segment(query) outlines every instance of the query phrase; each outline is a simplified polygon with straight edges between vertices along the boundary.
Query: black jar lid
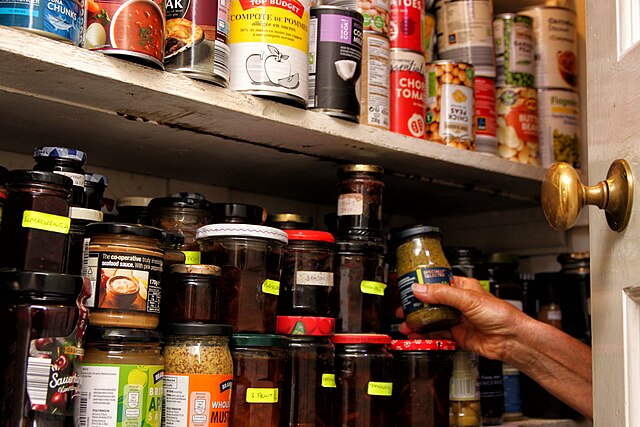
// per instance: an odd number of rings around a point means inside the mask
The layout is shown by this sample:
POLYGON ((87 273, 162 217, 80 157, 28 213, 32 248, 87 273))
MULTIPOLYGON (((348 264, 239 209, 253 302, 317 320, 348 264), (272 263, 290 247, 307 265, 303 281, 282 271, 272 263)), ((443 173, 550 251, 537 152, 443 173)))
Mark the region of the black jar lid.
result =
POLYGON ((73 180, 66 176, 52 172, 29 170, 13 170, 8 172, 5 178, 5 182, 8 184, 14 184, 30 182, 37 183, 52 184, 68 188, 70 191, 73 186, 73 180))
POLYGON ((267 212, 263 207, 255 205, 234 203, 212 203, 211 205, 213 217, 212 219, 213 223, 223 223, 227 222, 232 223, 244 223, 257 225, 261 225, 265 223, 267 216, 267 212))
POLYGON ((94 173, 85 173, 85 183, 101 185, 105 187, 109 186, 108 185, 108 178, 105 176, 100 174, 94 173))
POLYGON ((422 235, 427 235, 442 238, 442 234, 440 228, 436 226, 428 225, 414 225, 416 226, 411 226, 398 231, 391 235, 391 239, 396 240, 403 240, 414 237, 422 235))
POLYGON ((362 164, 351 164, 339 166, 338 171, 338 176, 343 177, 346 175, 353 173, 365 173, 379 175, 384 175, 384 168, 380 166, 376 165, 362 164))
POLYGON ((91 327, 87 329, 86 336, 86 341, 90 343, 95 342, 128 343, 142 342, 145 343, 158 343, 161 341, 161 337, 159 333, 154 331, 142 329, 128 329, 106 328, 91 327))
POLYGON ((85 279, 81 276, 55 273, 35 272, 11 270, 0 270, 0 287, 2 293, 13 292, 38 296, 45 296, 49 295, 53 296, 73 298, 77 297, 81 293, 85 279))
POLYGON ((168 244, 173 246, 180 245, 184 244, 184 235, 180 233, 172 231, 163 230, 162 233, 161 243, 168 244))
POLYGON ((102 234, 109 234, 128 235, 152 238, 160 241, 163 236, 162 230, 158 228, 154 227, 136 224, 105 222, 107 223, 96 223, 88 224, 86 228, 85 235, 87 237, 91 237, 102 234))
POLYGON ((167 323, 162 325, 161 330, 164 336, 223 336, 228 337, 232 335, 233 329, 231 325, 223 324, 210 324, 195 322, 191 322, 189 323, 167 323))
POLYGON ((490 264, 508 264, 517 265, 519 262, 518 256, 514 254, 510 253, 505 253, 499 252, 501 253, 493 253, 488 256, 487 261, 490 264))
POLYGON ((371 239, 369 240, 357 240, 341 239, 339 238, 336 242, 336 253, 347 252, 370 253, 374 253, 385 254, 386 250, 386 246, 383 241, 379 241, 371 239))
POLYGON ((149 202, 148 207, 149 210, 168 208, 179 208, 202 209, 211 209, 211 203, 205 199, 201 198, 187 197, 179 197, 164 197, 154 198, 149 202))
POLYGON ((80 150, 63 147, 58 147, 44 146, 35 148, 33 157, 37 160, 43 158, 57 158, 76 161, 84 164, 87 160, 87 154, 80 150))
POLYGON ((266 334, 249 334, 239 333, 231 335, 230 346, 233 347, 278 347, 285 348, 288 344, 288 339, 285 337, 280 335, 266 334))

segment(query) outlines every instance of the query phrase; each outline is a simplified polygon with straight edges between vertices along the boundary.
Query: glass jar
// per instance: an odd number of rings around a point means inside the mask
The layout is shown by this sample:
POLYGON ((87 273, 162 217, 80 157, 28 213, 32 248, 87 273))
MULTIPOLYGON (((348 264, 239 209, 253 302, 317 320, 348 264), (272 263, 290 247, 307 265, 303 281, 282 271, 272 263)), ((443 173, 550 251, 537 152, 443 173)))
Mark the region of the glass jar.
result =
POLYGON ((69 216, 71 220, 69 232, 69 243, 68 252, 66 258, 66 264, 65 273, 69 274, 80 275, 82 274, 85 244, 88 244, 88 240, 85 237, 86 226, 91 223, 98 222, 102 222, 103 218, 103 214, 101 211, 76 207, 71 207, 69 211, 69 216))
POLYGON ((278 314, 289 316, 329 316, 329 296, 334 283, 334 238, 330 233, 310 230, 284 230, 287 234, 289 243, 285 249, 283 263, 280 298, 278 304, 278 314))
POLYGON ((277 213, 277 214, 268 214, 266 225, 283 230, 309 230, 313 228, 313 218, 310 216, 292 213, 277 213))
POLYGON ((163 293, 161 313, 162 323, 178 323, 193 322, 214 323, 218 322, 218 291, 221 273, 221 269, 217 266, 196 264, 192 265, 176 264, 171 267, 171 274, 168 282, 163 283, 163 293))
POLYGON ((6 182, 6 176, 8 172, 8 171, 5 167, 1 166, 0 167, 0 224, 1 226, 2 215, 4 207, 6 203, 7 194, 6 193, 7 191, 5 186, 6 182))
POLYGON ((517 369, 503 362, 503 376, 505 404, 504 419, 507 421, 513 421, 522 419, 523 415, 522 408, 520 378, 520 371, 517 369))
POLYGON ((162 331, 166 338, 164 350, 165 372, 164 404, 165 416, 163 423, 166 427, 195 425, 210 426, 227 426, 229 418, 233 375, 233 363, 228 343, 232 330, 231 325, 192 323, 163 324, 162 331))
POLYGON ((385 276, 385 245, 372 241, 360 241, 338 240, 335 261, 335 278, 337 282, 331 291, 330 300, 331 316, 336 318, 336 331, 342 333, 376 333, 381 331, 381 316, 386 289, 385 276))
POLYGON ((7 205, 3 213, 0 235, 0 266, 26 271, 37 271, 57 273, 63 273, 68 244, 70 221, 68 216, 71 199, 72 180, 68 177, 50 172, 15 170, 7 174, 7 205))
POLYGON ((234 334, 230 341, 230 346, 234 364, 234 373, 233 388, 229 426, 234 427, 280 427, 282 408, 282 403, 288 399, 288 392, 284 385, 285 358, 288 339, 284 336, 264 334, 234 334))
POLYGON ((248 224, 213 224, 197 229, 197 239, 201 249, 203 264, 220 266, 222 274, 219 297, 220 319, 222 323, 231 324, 237 332, 275 333, 277 310, 283 252, 288 240, 285 232, 274 228, 248 224))
POLYGON ((442 236, 439 227, 424 225, 418 225, 399 231, 391 237, 398 245, 396 250, 398 282, 402 305, 407 324, 416 332, 425 332, 445 329, 456 324, 459 320, 460 312, 456 309, 445 305, 425 304, 414 296, 412 289, 412 284, 441 284, 450 285, 453 279, 450 265, 444 254, 441 244, 442 236))
POLYGON ((453 361, 453 370, 451 379, 450 394, 450 427, 482 427, 482 416, 480 404, 480 396, 478 376, 478 357, 475 353, 463 351, 458 351, 454 354, 453 361))
POLYGON ((108 181, 107 177, 96 173, 85 173, 85 184, 84 188, 85 196, 85 208, 97 210, 101 210, 102 206, 102 200, 105 192, 108 185, 108 181))
POLYGON ((87 160, 87 156, 85 152, 79 150, 62 147, 39 147, 34 150, 33 158, 37 161, 33 170, 51 172, 69 177, 73 181, 72 202, 72 206, 81 207, 85 206, 85 173, 83 167, 87 160))
POLYGON ((117 218, 118 222, 133 224, 137 224, 151 226, 151 218, 149 213, 148 206, 152 199, 149 197, 126 197, 117 200, 116 207, 118 213, 117 218))
POLYGON ((81 370, 82 395, 78 421, 80 425, 92 426, 110 420, 119 420, 109 425, 160 427, 163 408, 163 393, 164 359, 161 353, 160 335, 155 331, 136 329, 108 329, 94 328, 87 331, 86 351, 81 370))
POLYGON ((335 425, 342 427, 390 427, 393 422, 392 400, 393 386, 393 356, 385 349, 391 342, 391 338, 385 335, 373 334, 336 334, 332 340, 336 348, 335 353, 335 368, 338 399, 335 404, 335 425))
POLYGON ((591 325, 590 302, 590 256, 589 252, 574 252, 559 255, 558 260, 562 266, 561 272, 563 284, 558 295, 563 312, 563 331, 576 338, 588 345, 591 345, 591 325))
POLYGON ((523 310, 524 306, 523 290, 519 278, 517 271, 519 261, 515 254, 503 253, 493 253, 488 257, 487 264, 489 273, 490 289, 495 296, 508 302, 520 310, 523 310))
POLYGON ((370 237, 382 239, 383 224, 382 209, 382 197, 384 186, 382 179, 385 170, 380 166, 361 164, 342 165, 338 169, 338 190, 337 219, 338 237, 370 237))
POLYGON ((484 260, 485 256, 481 250, 471 247, 460 247, 458 248, 449 248, 446 252, 446 256, 450 263, 452 274, 456 276, 467 277, 477 279, 488 292, 490 290, 489 279, 489 274, 484 260))
POLYGON ((184 242, 184 236, 178 233, 167 231, 162 231, 161 248, 164 254, 163 261, 163 278, 171 273, 171 266, 177 264, 185 264, 186 256, 181 250, 182 245, 184 242))
POLYGON ((83 288, 83 277, 50 273, 3 271, 0 275, 0 320, 3 326, 0 330, 0 339, 4 348, 0 353, 0 409, 0 426, 72 426, 74 409, 78 403, 75 397, 78 389, 78 366, 87 314, 86 310, 81 312, 77 299, 83 288), (56 378, 62 379, 65 383, 50 382, 56 378))
POLYGON ((267 216, 266 210, 262 207, 254 205, 233 203, 211 203, 212 219, 211 223, 225 223, 261 225, 265 223, 267 216))
POLYGON ((92 295, 86 303, 91 310, 90 325, 104 327, 119 327, 149 329, 155 329, 159 323, 161 292, 161 277, 163 269, 163 253, 160 247, 162 231, 157 228, 133 224, 113 223, 94 223, 86 226, 86 235, 89 239, 87 262, 82 274, 91 279, 92 295))

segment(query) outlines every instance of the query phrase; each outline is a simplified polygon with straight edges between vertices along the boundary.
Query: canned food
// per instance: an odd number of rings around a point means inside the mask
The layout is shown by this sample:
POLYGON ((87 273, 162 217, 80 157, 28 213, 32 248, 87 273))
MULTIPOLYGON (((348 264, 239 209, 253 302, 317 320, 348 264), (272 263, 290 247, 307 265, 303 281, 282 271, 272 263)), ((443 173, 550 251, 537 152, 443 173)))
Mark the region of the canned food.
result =
POLYGON ((580 168, 580 145, 579 141, 580 130, 579 97, 577 93, 572 91, 551 89, 540 89, 538 93, 539 136, 540 140, 542 167, 548 167, 555 162, 566 162, 576 168, 580 168))
POLYGON ((490 78, 476 76, 475 81, 475 89, 476 133, 476 150, 484 153, 496 154, 497 145, 496 130, 496 95, 495 91, 496 89, 495 80, 490 78))
POLYGON ((228 87, 229 83, 229 70, 230 48, 228 43, 229 33, 229 0, 218 0, 217 21, 214 60, 213 83, 223 87, 228 87))
POLYGON ((425 17, 424 6, 422 0, 391 0, 390 5, 390 29, 389 33, 390 43, 390 47, 394 49, 406 49, 421 52, 425 52, 425 41, 423 33, 424 15, 425 17))
POLYGON ((578 85, 578 57, 577 52, 576 15, 574 11, 559 7, 540 7, 527 8, 519 13, 533 18, 533 33, 536 67, 535 78, 537 88, 553 88, 576 89, 578 85))
POLYGON ((535 68, 532 30, 533 26, 533 19, 528 16, 511 13, 497 15, 493 23, 497 72, 497 85, 500 87, 508 85, 534 87, 534 76, 535 68))
POLYGON ((80 45, 83 23, 83 2, 76 0, 49 0, 41 1, 37 0, 17 1, 2 0, 0 4, 0 25, 18 28, 54 39, 76 45, 80 45))
POLYGON ((428 83, 426 113, 426 136, 428 140, 473 151, 475 151, 475 134, 474 67, 469 64, 444 60, 433 62, 427 65, 427 79, 428 83))
POLYGON ((389 40, 384 36, 371 31, 365 31, 364 34, 362 68, 362 77, 360 81, 360 97, 361 101, 360 116, 360 123, 384 129, 389 129, 389 120, 390 116, 389 111, 390 106, 389 95, 389 40))
POLYGON ((435 52, 437 44, 436 29, 436 20, 434 15, 426 13, 424 17, 423 31, 424 39, 424 54, 426 63, 431 62, 435 59, 435 52))
POLYGON ((425 135, 425 63, 423 53, 397 49, 392 49, 390 55, 390 127, 391 131, 418 138, 424 139, 425 135))
POLYGON ((321 0, 320 5, 327 5, 344 7, 358 11, 363 15, 363 27, 365 31, 373 31, 386 36, 389 34, 389 0, 321 0))
POLYGON ((508 87, 510 88, 498 88, 496 92, 497 125, 498 155, 502 157, 516 162, 540 166, 539 153, 538 114, 536 90, 532 88, 508 87))
POLYGON ((277 98, 307 107, 308 57, 308 34, 309 0, 255 1, 231 0, 230 13, 230 30, 229 43, 231 51, 230 60, 230 89, 250 94, 277 98))

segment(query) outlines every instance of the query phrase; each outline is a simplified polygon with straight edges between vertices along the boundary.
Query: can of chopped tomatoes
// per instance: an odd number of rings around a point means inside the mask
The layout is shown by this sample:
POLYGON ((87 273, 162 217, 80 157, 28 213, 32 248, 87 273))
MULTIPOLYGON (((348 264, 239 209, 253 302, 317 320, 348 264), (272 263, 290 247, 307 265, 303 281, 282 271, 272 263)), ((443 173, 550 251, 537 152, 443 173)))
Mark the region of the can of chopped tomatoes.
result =
POLYGON ((422 53, 398 49, 391 49, 390 58, 390 130, 402 134, 424 139, 425 135, 425 61, 422 53))

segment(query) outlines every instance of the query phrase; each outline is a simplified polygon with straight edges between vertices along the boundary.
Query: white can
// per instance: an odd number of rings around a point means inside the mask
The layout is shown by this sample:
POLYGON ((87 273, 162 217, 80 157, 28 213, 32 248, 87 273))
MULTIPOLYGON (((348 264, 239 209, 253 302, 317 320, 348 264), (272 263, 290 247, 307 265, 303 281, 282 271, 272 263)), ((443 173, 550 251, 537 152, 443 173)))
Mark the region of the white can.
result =
POLYGON ((539 129, 542 166, 547 167, 556 162, 567 162, 575 168, 580 168, 580 124, 579 95, 573 91, 554 89, 542 89, 538 91, 539 129))
POLYGON ((362 72, 360 80, 360 93, 359 98, 361 102, 360 123, 388 130, 390 117, 389 92, 390 85, 389 39, 381 34, 371 31, 364 31, 362 66, 362 72))

